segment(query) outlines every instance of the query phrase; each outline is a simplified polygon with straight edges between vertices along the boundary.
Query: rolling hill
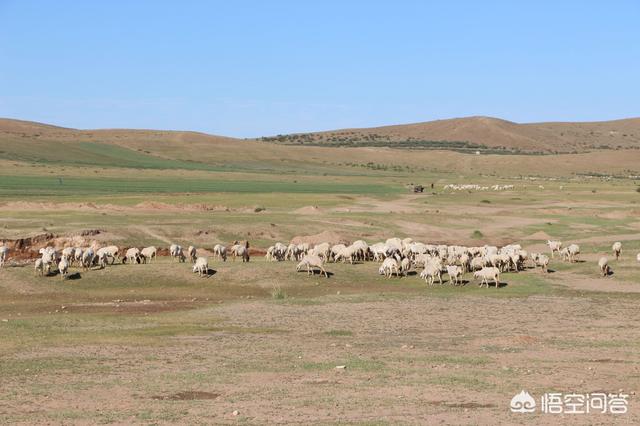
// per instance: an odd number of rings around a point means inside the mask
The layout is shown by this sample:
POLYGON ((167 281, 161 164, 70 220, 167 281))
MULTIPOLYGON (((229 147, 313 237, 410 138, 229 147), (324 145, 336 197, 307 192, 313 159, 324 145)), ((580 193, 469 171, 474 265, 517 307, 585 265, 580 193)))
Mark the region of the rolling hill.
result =
POLYGON ((557 122, 521 124, 490 117, 467 117, 400 125, 285 135, 261 138, 262 140, 288 144, 324 145, 339 146, 382 146, 421 149, 451 149, 459 151, 499 151, 519 153, 556 153, 585 152, 600 149, 619 149, 640 148, 640 118, 595 122, 557 122))

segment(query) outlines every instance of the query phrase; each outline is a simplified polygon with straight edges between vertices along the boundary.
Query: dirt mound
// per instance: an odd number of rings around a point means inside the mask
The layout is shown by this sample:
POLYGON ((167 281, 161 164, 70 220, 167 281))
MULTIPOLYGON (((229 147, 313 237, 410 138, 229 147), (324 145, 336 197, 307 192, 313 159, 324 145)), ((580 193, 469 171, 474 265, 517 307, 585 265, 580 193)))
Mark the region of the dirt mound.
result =
POLYGON ((52 233, 45 233, 29 237, 14 239, 3 239, 1 244, 10 248, 9 257, 14 260, 34 259, 40 256, 39 249, 46 247, 54 247, 57 251, 67 247, 91 247, 95 250, 102 245, 94 239, 88 239, 84 237, 100 235, 104 231, 96 230, 81 230, 78 235, 65 236, 61 237, 52 233))
POLYGON ((293 211, 293 213, 298 214, 307 215, 320 214, 322 213, 321 209, 316 206, 307 206, 300 208, 293 211))
POLYGON ((161 202, 146 201, 138 204, 133 207, 137 209, 150 210, 175 211, 230 211, 229 207, 217 205, 212 205, 204 203, 188 204, 170 204, 161 202))
POLYGON ((313 245, 321 243, 326 242, 333 244, 338 244, 340 243, 347 244, 350 242, 339 234, 333 231, 324 231, 318 234, 305 236, 297 236, 292 239, 290 243, 296 244, 307 243, 313 245))

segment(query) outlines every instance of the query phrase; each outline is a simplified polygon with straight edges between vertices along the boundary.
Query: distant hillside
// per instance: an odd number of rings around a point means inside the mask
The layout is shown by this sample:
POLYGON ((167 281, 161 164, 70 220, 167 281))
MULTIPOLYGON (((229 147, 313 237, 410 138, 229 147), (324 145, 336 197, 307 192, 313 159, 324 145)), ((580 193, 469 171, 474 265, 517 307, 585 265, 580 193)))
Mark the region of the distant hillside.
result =
POLYGON ((489 117, 468 117, 401 125, 284 135, 260 138, 264 141, 295 145, 357 146, 389 147, 420 149, 446 149, 458 151, 479 151, 501 153, 557 153, 584 152, 601 149, 640 149, 640 118, 598 122, 557 122, 521 124, 489 117))

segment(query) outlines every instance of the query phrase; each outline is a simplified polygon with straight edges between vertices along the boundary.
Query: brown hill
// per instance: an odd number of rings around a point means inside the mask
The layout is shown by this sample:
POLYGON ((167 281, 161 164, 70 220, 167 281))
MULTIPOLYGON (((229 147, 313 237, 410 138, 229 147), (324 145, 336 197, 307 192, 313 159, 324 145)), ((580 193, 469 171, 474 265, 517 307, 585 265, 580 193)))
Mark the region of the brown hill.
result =
POLYGON ((361 128, 268 137, 261 139, 288 144, 294 144, 348 146, 383 146, 424 149, 488 150, 501 150, 519 152, 583 152, 598 149, 640 148, 640 118, 595 122, 558 122, 522 124, 489 117, 469 117, 433 121, 420 123, 367 128, 361 128))

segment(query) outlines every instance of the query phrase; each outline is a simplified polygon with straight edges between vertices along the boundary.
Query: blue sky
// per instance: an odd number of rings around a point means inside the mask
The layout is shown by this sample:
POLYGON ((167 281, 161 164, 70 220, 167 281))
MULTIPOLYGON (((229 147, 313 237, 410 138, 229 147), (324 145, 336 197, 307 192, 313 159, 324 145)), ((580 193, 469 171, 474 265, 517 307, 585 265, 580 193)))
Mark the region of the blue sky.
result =
POLYGON ((196 130, 210 133, 246 137, 293 132, 402 123, 472 115, 495 116, 519 122, 557 120, 586 121, 640 116, 640 1, 346 1, 59 1, 0 0, 0 116, 32 120, 79 128, 154 128, 196 130))

